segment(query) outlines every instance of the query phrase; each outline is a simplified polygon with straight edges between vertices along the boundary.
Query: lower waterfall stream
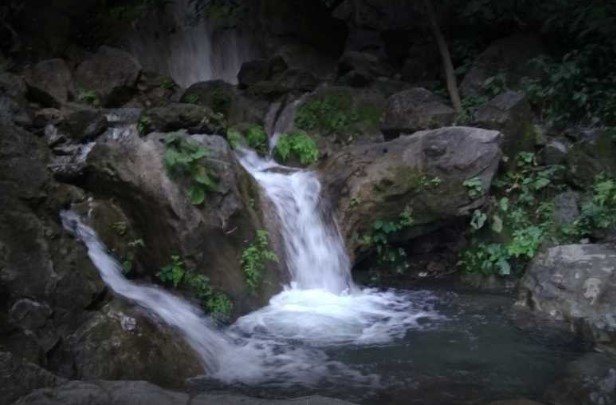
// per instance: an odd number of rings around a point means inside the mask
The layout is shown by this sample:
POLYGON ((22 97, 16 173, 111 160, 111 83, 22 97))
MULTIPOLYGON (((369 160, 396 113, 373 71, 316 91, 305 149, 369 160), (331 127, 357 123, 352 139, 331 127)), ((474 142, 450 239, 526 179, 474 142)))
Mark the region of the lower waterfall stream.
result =
POLYGON ((276 211, 285 250, 285 263, 290 273, 291 282, 264 307, 240 318, 232 325, 221 330, 205 316, 199 308, 159 287, 136 283, 125 278, 120 264, 110 255, 95 233, 71 210, 60 214, 65 228, 72 232, 87 246, 89 255, 107 285, 117 294, 136 304, 178 331, 200 357, 207 375, 207 385, 231 387, 261 396, 265 390, 272 390, 274 397, 307 393, 316 393, 369 403, 391 400, 395 403, 453 403, 460 396, 473 396, 479 388, 479 398, 498 398, 505 393, 534 395, 539 389, 532 384, 545 384, 577 350, 574 344, 558 336, 541 340, 523 335, 506 320, 503 309, 510 301, 492 297, 474 298, 470 307, 463 295, 447 291, 386 291, 359 287, 352 280, 349 260, 335 221, 323 200, 320 183, 315 173, 283 166, 249 151, 241 151, 239 161, 260 185, 276 211), (423 394, 435 396, 432 402, 423 394), (410 401, 417 394, 418 402, 410 401))

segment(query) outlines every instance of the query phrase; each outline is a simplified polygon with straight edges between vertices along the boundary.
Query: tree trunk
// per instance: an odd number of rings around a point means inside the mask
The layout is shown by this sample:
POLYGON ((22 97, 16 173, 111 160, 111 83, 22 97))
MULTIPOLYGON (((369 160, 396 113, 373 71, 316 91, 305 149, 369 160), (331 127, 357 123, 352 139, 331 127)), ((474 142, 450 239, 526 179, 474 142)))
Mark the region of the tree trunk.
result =
POLYGON ((457 113, 462 112, 462 107, 454 70, 449 50, 447 44, 439 27, 435 11, 431 0, 423 0, 423 1, 433 34, 436 40, 442 61, 448 90, 452 104, 457 113))

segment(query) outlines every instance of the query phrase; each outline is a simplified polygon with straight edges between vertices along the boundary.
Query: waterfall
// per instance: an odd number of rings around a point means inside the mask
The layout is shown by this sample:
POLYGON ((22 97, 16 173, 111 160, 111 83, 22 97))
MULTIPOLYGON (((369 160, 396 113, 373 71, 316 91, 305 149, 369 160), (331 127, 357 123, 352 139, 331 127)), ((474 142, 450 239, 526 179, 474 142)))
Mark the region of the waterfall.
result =
POLYGON ((349 259, 336 223, 321 194, 321 185, 315 173, 279 165, 269 158, 263 158, 250 151, 240 151, 239 161, 254 177, 272 202, 278 216, 284 243, 286 263, 292 281, 264 307, 240 318, 226 329, 220 330, 198 308, 162 288, 129 281, 123 276, 120 264, 110 255, 93 230, 83 223, 75 213, 67 210, 61 214, 63 225, 86 245, 90 258, 99 271, 104 282, 118 295, 145 309, 149 313, 178 331, 199 356, 209 377, 228 383, 256 384, 277 386, 314 385, 323 380, 351 382, 364 386, 377 382, 376 376, 367 376, 329 358, 323 348, 336 345, 385 344, 404 336, 408 329, 420 326, 417 319, 436 316, 432 310, 424 308, 425 302, 413 302, 409 295, 401 292, 359 288, 352 281, 349 259))
POLYGON ((237 84, 237 75, 243 63, 260 56, 249 35, 236 28, 216 30, 212 29, 206 18, 201 18, 195 14, 195 7, 190 0, 176 0, 168 4, 166 11, 163 15, 152 16, 138 25, 126 39, 127 47, 138 59, 145 69, 168 75, 182 87, 187 87, 197 82, 218 79, 237 84))

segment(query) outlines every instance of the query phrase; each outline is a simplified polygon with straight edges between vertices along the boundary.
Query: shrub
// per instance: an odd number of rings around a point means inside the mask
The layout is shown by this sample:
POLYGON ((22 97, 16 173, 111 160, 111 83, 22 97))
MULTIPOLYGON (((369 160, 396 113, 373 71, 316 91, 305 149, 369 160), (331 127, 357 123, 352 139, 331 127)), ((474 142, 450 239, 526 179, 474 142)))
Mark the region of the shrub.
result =
POLYGON ((278 259, 275 253, 269 247, 269 237, 267 232, 263 230, 258 230, 254 241, 242 252, 241 259, 241 266, 246 278, 246 281, 250 289, 255 290, 260 284, 268 261, 273 262, 278 262, 278 259))
POLYGON ((172 134, 165 139, 166 150, 164 158, 165 166, 171 175, 187 177, 190 181, 190 185, 188 191, 188 196, 192 205, 201 205, 205 200, 206 193, 217 190, 216 182, 207 168, 203 161, 208 155, 210 151, 191 140, 185 139, 178 135, 172 134))
POLYGON ((257 125, 253 125, 246 131, 245 135, 246 141, 249 147, 253 149, 261 155, 267 155, 269 152, 269 140, 268 136, 263 127, 257 125))
POLYGON ((319 151, 315 141, 307 134, 302 131, 298 131, 289 135, 285 134, 281 135, 275 147, 275 153, 281 162, 286 162, 290 159, 298 159, 302 165, 308 165, 317 161, 319 157, 319 151))
POLYGON ((192 271, 187 269, 180 256, 175 255, 171 257, 171 262, 162 268, 157 274, 160 281, 175 288, 182 288, 187 290, 199 300, 204 310, 219 320, 226 320, 230 317, 233 306, 232 302, 226 294, 214 290, 208 277, 202 274, 197 274, 192 271))

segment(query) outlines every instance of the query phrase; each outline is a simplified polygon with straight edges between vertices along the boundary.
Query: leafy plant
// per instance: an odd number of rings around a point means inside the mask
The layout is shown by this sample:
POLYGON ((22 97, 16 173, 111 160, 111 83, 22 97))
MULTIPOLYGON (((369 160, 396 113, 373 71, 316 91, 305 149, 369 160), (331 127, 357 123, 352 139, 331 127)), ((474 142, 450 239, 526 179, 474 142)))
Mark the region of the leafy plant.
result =
POLYGON ((406 208, 395 221, 388 221, 378 220, 373 223, 371 231, 364 235, 359 239, 360 245, 369 248, 374 248, 377 255, 377 263, 400 274, 404 273, 409 266, 406 253, 403 248, 396 247, 391 244, 391 237, 414 224, 414 220, 412 217, 411 210, 406 208))
POLYGON ((277 254, 269 248, 269 236, 267 232, 263 230, 258 230, 255 238, 251 244, 242 252, 241 259, 241 266, 246 278, 246 281, 250 289, 255 290, 259 286, 266 268, 266 264, 268 261, 273 262, 278 262, 277 254))
POLYGON ((585 236, 589 235, 596 229, 606 229, 616 226, 616 180, 605 175, 601 175, 596 178, 591 191, 591 195, 587 199, 582 206, 580 217, 573 223, 573 229, 569 232, 579 236, 585 236))
POLYGON ((165 284, 171 285, 175 288, 182 288, 187 290, 198 299, 205 310, 216 318, 222 320, 226 320, 230 317, 233 306, 232 302, 226 294, 214 290, 208 277, 202 274, 197 274, 192 271, 187 269, 182 259, 178 255, 171 256, 171 262, 162 268, 157 274, 158 278, 165 284))
POLYGON ((184 97, 185 102, 191 104, 198 104, 200 100, 200 99, 199 95, 195 93, 191 93, 184 97))
POLYGON ((242 134, 237 130, 233 129, 229 129, 227 132, 227 139, 231 148, 233 149, 237 149, 238 148, 246 145, 246 140, 242 134))
POLYGON ((205 200, 206 194, 217 189, 216 181, 204 163, 204 159, 209 155, 209 151, 205 148, 194 142, 177 135, 171 134, 165 140, 166 150, 164 158, 165 165, 168 171, 173 175, 187 177, 190 183, 188 191, 188 196, 192 205, 201 205, 205 200))
POLYGON ((254 126, 249 127, 245 134, 246 141, 249 147, 253 149, 261 155, 267 155, 269 152, 269 140, 268 136, 263 127, 256 125, 252 125, 254 126))
POLYGON ((483 195, 483 187, 481 179, 478 177, 474 177, 469 179, 468 179, 463 182, 463 186, 468 190, 468 194, 470 198, 474 199, 478 198, 483 195))
POLYGON ((290 159, 294 158, 299 160, 301 164, 308 165, 317 161, 319 157, 319 151, 315 141, 306 133, 302 131, 298 131, 289 135, 285 134, 281 135, 275 147, 275 154, 282 162, 286 162, 290 159))
POLYGON ((138 120, 137 127, 139 134, 143 135, 147 133, 148 132, 151 125, 151 120, 148 116, 144 115, 141 115, 138 120))
POLYGON ((101 106, 101 102, 99 97, 97 93, 95 91, 91 90, 84 89, 80 89, 79 92, 77 99, 82 102, 97 108, 101 106))

